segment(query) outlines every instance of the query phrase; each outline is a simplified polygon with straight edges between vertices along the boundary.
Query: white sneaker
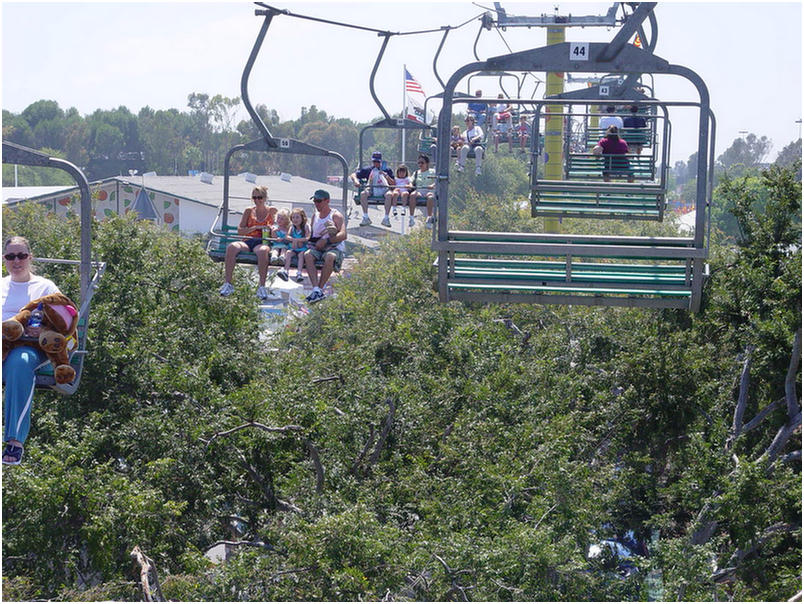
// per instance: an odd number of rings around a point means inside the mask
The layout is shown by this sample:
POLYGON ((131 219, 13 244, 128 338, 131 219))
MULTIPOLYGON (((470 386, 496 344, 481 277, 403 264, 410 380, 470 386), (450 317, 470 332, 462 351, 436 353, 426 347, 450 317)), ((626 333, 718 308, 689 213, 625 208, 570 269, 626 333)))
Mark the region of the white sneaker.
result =
POLYGON ((415 224, 415 220, 414 216, 410 216, 408 223, 409 227, 413 227, 415 224))
POLYGON ((278 277, 284 281, 288 281, 289 276, 286 270, 282 269, 278 271, 277 272, 277 277, 278 277))
POLYGON ((457 172, 462 173, 464 171, 464 167, 462 165, 458 165, 457 168, 457 172))
POLYGON ((360 226, 367 226, 372 224, 372 223, 371 219, 367 216, 365 216, 360 223, 359 227, 360 226))
POLYGON ((265 287, 263 286, 259 286, 256 291, 256 296, 262 300, 266 300, 267 299, 269 295, 265 287))
POLYGON ((382 219, 381 223, 383 226, 390 227, 391 225, 390 219, 388 215, 387 215, 382 219))
POLYGON ((220 295, 225 297, 228 296, 234 292, 234 288, 232 284, 226 281, 220 289, 219 292, 220 295))
POLYGON ((435 221, 433 216, 428 216, 425 222, 425 227, 428 228, 433 228, 433 226, 435 221))
POLYGON ((475 171, 475 175, 477 176, 481 175, 481 168, 477 167, 475 171))

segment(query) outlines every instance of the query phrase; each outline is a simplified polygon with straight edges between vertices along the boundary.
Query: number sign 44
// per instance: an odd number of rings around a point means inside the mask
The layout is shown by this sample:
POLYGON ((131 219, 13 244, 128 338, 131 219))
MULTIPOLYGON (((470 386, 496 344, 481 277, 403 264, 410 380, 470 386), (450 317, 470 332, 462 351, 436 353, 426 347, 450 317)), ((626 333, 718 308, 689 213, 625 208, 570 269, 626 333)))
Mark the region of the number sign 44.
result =
POLYGON ((589 60, 589 42, 570 42, 570 54, 569 59, 572 61, 585 61, 589 60))

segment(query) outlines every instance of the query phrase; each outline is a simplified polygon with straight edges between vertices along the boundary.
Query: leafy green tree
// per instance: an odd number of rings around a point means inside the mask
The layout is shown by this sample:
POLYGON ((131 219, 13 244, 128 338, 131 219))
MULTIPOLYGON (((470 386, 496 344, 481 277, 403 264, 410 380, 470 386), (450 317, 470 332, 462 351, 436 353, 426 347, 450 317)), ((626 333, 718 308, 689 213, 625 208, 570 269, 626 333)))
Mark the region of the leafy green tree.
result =
POLYGON ((731 146, 724 151, 717 159, 717 169, 728 172, 732 176, 741 176, 748 170, 757 168, 764 161, 772 146, 772 141, 765 136, 759 137, 752 133, 748 133, 745 137, 739 137, 734 140, 731 146))
POLYGON ((33 103, 27 107, 22 111, 21 116, 29 125, 33 130, 41 121, 56 120, 64 118, 64 113, 56 101, 48 100, 41 100, 33 103))

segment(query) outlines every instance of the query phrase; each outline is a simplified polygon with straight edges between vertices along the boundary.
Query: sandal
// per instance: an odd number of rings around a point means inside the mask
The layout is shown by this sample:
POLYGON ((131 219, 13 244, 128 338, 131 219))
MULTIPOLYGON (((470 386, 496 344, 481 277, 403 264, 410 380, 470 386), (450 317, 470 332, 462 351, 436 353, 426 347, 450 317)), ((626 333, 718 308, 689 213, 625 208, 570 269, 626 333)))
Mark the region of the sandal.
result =
POLYGON ((22 457, 24 452, 24 448, 22 446, 18 446, 7 444, 2 453, 3 458, 2 463, 6 465, 20 465, 22 457), (13 461, 8 461, 4 458, 11 457, 13 461))

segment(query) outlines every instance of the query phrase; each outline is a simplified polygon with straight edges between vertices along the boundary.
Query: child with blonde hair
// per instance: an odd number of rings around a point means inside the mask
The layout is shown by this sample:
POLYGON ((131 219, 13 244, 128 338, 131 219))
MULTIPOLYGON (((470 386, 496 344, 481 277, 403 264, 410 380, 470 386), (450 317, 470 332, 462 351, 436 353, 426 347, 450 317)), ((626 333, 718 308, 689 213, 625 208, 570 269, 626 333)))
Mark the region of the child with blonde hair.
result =
POLYGON ((285 254, 285 268, 278 271, 277 276, 286 281, 288 280, 290 267, 293 257, 297 257, 297 275, 295 281, 301 283, 304 279, 302 273, 304 262, 304 254, 307 249, 307 243, 311 234, 310 226, 307 221, 306 213, 300 208, 294 208, 290 213, 290 224, 289 233, 290 245, 285 254))
POLYGON ((271 255, 271 261, 281 262, 284 261, 284 255, 290 246, 289 230, 291 225, 290 214, 288 210, 283 208, 279 210, 276 216, 275 223, 271 229, 271 235, 274 240, 272 244, 271 255))

